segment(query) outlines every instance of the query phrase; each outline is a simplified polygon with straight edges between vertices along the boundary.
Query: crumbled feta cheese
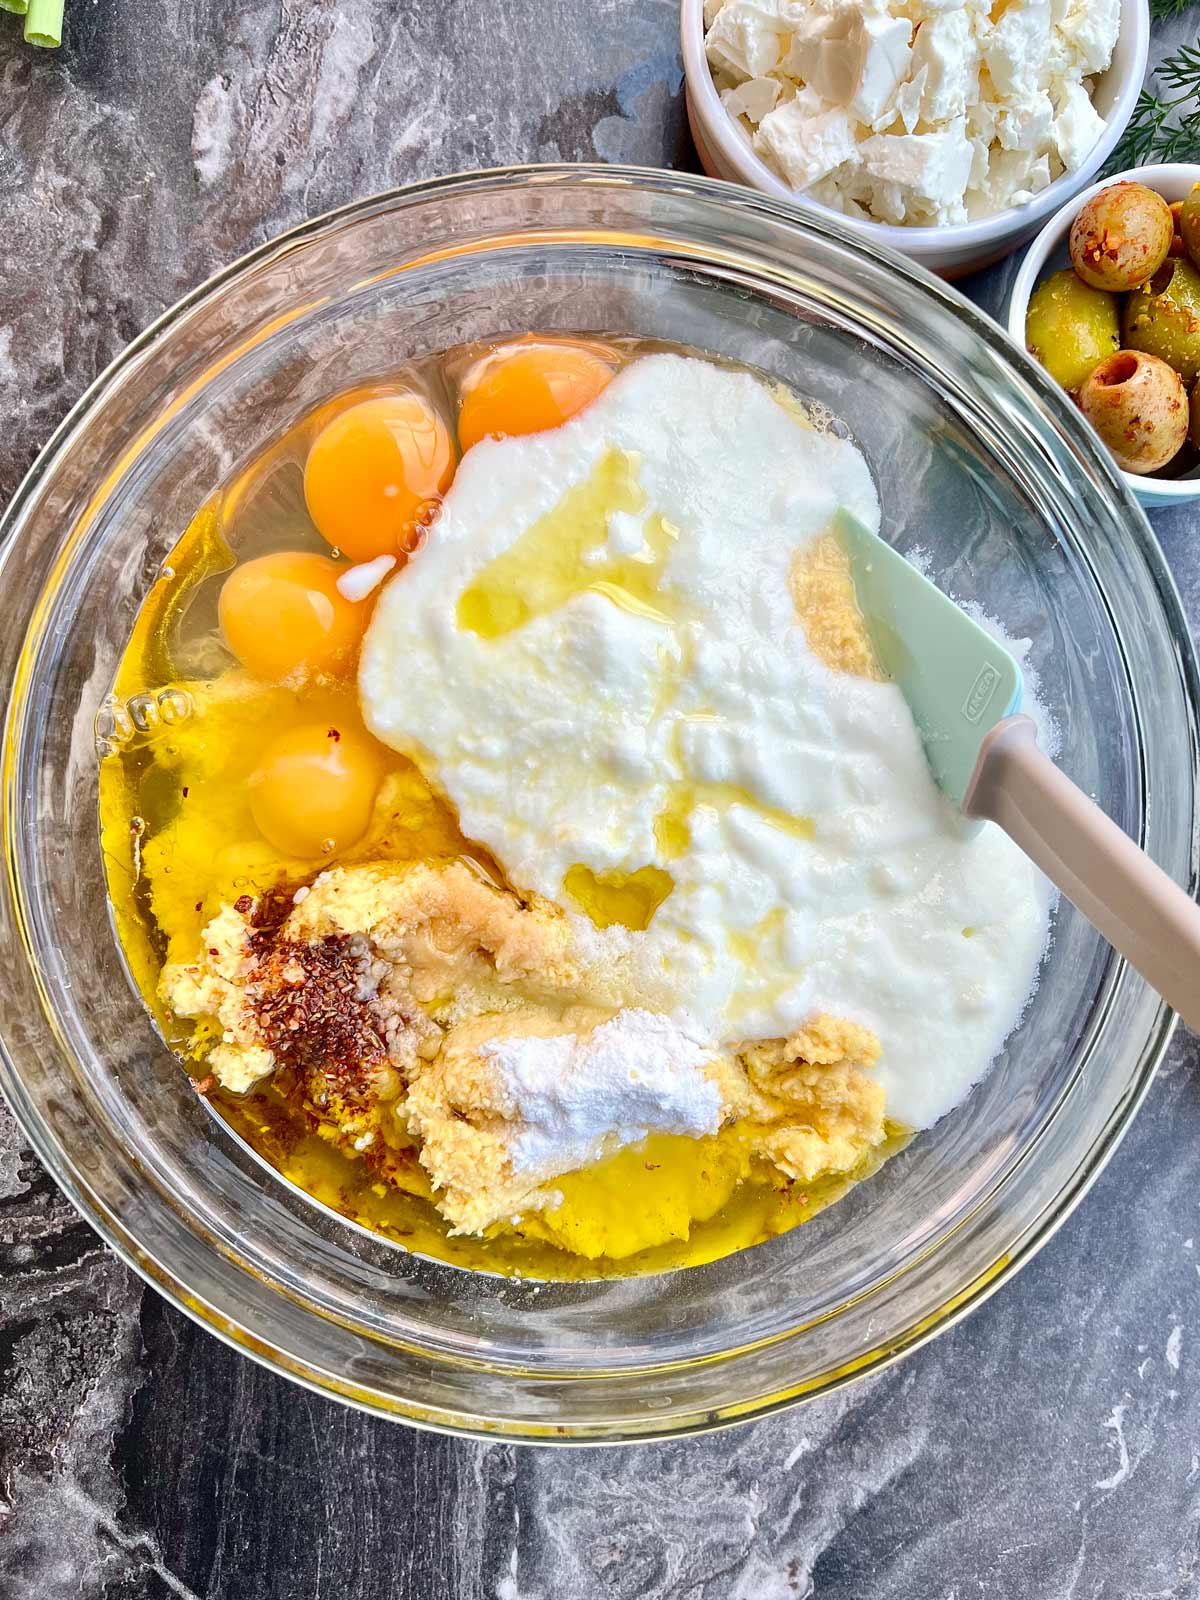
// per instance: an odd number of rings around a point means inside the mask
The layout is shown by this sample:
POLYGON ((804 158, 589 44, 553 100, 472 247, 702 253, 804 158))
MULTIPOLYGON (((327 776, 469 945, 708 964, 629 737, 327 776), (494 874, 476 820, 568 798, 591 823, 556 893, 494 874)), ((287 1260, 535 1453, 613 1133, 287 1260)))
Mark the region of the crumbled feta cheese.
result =
POLYGON ((921 119, 928 73, 927 66, 922 65, 913 77, 899 87, 895 97, 895 109, 906 133, 915 132, 921 119))
POLYGON ((814 9, 800 12, 790 20, 791 26, 779 70, 798 85, 806 88, 820 100, 837 102, 844 99, 849 72, 846 62, 845 34, 834 35, 835 18, 814 9), (837 46, 827 51, 829 43, 837 46))
POLYGON ((982 183, 972 183, 967 195, 967 213, 970 220, 989 215, 1004 207, 1026 204, 1051 182, 1050 158, 1047 154, 1034 159, 1026 151, 995 151, 992 156, 987 175, 982 183))
POLYGON ((920 112, 928 123, 938 123, 965 115, 968 107, 979 99, 979 60, 972 41, 972 19, 965 9, 937 13, 923 21, 917 30, 913 50, 913 65, 915 72, 925 72, 920 112))
POLYGON ((983 58, 991 78, 991 82, 999 97, 1025 97, 1037 91, 1049 45, 1051 24, 1049 0, 1015 0, 1003 12, 983 42, 983 58))
POLYGON ((1043 154, 1032 166, 1026 187, 1013 190, 1009 196, 1008 204, 1018 206, 1029 203, 1051 180, 1049 170, 1049 158, 1043 154))
POLYGON ((968 181, 968 191, 977 190, 987 183, 990 164, 990 146, 985 139, 975 137, 971 139, 972 153, 972 163, 968 181))
POLYGON ((1022 153, 1032 163, 1038 153, 1052 145, 1055 114, 1054 107, 1048 94, 1036 89, 1031 93, 1015 96, 1007 103, 997 108, 995 120, 995 140, 1003 150, 1022 153))
POLYGON ((779 66, 783 50, 784 37, 776 6, 768 0, 727 0, 715 18, 706 35, 706 49, 709 62, 715 70, 731 75, 735 81, 762 76, 779 66))
POLYGON ((927 134, 875 135, 863 142, 860 153, 867 172, 883 182, 897 185, 904 193, 903 201, 906 220, 916 214, 920 220, 966 221, 964 197, 971 171, 973 151, 966 137, 963 118, 941 131, 927 134))
POLYGON ((784 19, 790 23, 791 37, 779 69, 796 82, 811 88, 829 105, 843 106, 858 120, 871 125, 887 110, 900 84, 910 75, 912 25, 905 16, 891 16, 885 8, 874 10, 839 5, 836 9, 793 11, 784 19))
POLYGON ((762 120, 754 139, 754 149, 782 172, 786 180, 795 188, 805 188, 856 156, 858 148, 849 117, 844 111, 831 109, 815 116, 810 115, 797 97, 774 110, 762 120))
POLYGON ((990 147, 996 140, 996 128, 1000 107, 997 103, 980 100, 968 108, 967 115, 968 135, 974 138, 980 138, 990 147))
POLYGON ((1097 141, 1104 126, 1103 120, 1096 111, 1085 88, 1079 84, 1066 84, 1063 89, 1053 126, 1054 140, 1059 159, 1066 169, 1077 167, 1097 141))
POLYGON ((994 18, 991 0, 723 0, 705 0, 708 57, 726 109, 759 156, 793 187, 848 215, 921 225, 945 225, 1026 203, 1063 172, 1078 168, 1105 127, 1091 100, 1091 77, 1110 65, 1120 19, 1120 0, 1009 0, 994 18))
POLYGON ((1075 0, 1060 24, 1061 35, 1079 73, 1088 76, 1105 70, 1111 60, 1112 46, 1119 28, 1120 0, 1075 0))
POLYGON ((856 85, 849 103, 851 112, 862 122, 874 124, 892 103, 899 85, 909 77, 912 67, 911 35, 913 27, 906 17, 891 17, 885 13, 863 15, 857 36, 853 38, 856 54, 852 76, 856 85))
POLYGON ((751 123, 758 124, 774 109, 782 91, 782 85, 778 80, 768 77, 749 78, 736 88, 723 91, 721 97, 727 111, 735 118, 745 116, 751 123))

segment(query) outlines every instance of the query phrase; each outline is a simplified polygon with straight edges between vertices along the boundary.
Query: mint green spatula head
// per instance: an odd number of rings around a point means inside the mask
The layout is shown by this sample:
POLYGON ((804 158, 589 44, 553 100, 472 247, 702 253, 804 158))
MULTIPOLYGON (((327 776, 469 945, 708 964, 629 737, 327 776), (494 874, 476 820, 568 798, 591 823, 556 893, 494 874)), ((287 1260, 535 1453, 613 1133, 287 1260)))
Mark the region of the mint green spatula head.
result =
POLYGON ((903 693, 923 737, 930 766, 941 789, 961 806, 985 736, 1002 720, 1020 708, 1023 678, 1011 654, 897 552, 846 512, 838 512, 835 531, 848 556, 859 607, 867 623, 881 665, 903 693))
POLYGON ((930 766, 941 788, 964 812, 968 830, 989 822, 999 827, 1193 1028, 1200 1030, 1200 909, 1189 891, 1174 882, 1038 748, 1035 722, 1017 711, 1023 684, 1012 655, 883 541, 843 513, 834 529, 849 557, 857 598, 882 666, 902 690, 924 739, 930 766))

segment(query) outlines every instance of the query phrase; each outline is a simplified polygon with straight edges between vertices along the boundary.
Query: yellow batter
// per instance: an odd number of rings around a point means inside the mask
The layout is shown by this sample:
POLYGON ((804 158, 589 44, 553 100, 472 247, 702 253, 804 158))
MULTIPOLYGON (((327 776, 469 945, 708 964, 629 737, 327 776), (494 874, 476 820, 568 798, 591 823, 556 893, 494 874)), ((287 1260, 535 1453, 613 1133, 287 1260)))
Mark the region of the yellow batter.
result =
MULTIPOLYGON (((575 1276, 564 1256, 651 1269, 709 1259, 793 1226, 876 1166, 899 1136, 885 1124, 882 1091, 869 1074, 880 1047, 871 1033, 839 1019, 822 1017, 788 1040, 751 1041, 718 1057, 710 1069, 721 1095, 721 1130, 709 1139, 659 1135, 539 1186, 520 1179, 507 1159, 509 1131, 478 1046, 501 1031, 583 1034, 633 999, 620 969, 588 967, 560 907, 513 893, 496 863, 462 837, 452 812, 405 759, 390 754, 370 829, 335 862, 283 858, 260 838, 250 813, 245 783, 266 738, 315 716, 357 731, 361 727, 352 686, 331 681, 301 690, 267 687, 234 668, 213 680, 178 683, 191 715, 128 740, 101 768, 102 834, 118 927, 134 971, 171 1041, 205 1073, 224 1114, 282 1170, 327 1203, 368 1225, 465 1264, 575 1276), (353 935, 389 967, 389 1002, 403 1022, 391 1057, 348 1097, 336 1077, 281 1068, 246 997, 256 917, 280 884, 289 886, 282 936, 299 947, 353 935), (478 1248, 452 1234, 485 1234, 478 1248)), ((179 604, 196 583, 229 563, 211 515, 201 515, 142 614, 116 686, 118 700, 162 686, 179 604)), ((843 557, 834 540, 823 540, 793 570, 796 607, 815 652, 834 669, 878 675, 843 557)))

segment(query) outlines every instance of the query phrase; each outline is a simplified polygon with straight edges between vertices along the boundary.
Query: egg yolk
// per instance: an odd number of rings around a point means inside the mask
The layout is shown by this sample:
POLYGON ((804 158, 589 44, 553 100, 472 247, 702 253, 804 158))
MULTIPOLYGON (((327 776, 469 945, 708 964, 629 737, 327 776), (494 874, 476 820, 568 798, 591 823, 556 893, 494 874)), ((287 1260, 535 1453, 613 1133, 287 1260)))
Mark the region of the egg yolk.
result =
POLYGON ((433 518, 454 473, 454 453, 447 425, 422 395, 399 393, 364 400, 342 411, 319 432, 309 452, 304 472, 304 491, 309 512, 323 539, 357 563, 384 555, 403 555, 415 547, 419 530, 433 518))
POLYGON ((276 683, 297 674, 334 673, 351 670, 371 608, 371 601, 350 602, 337 589, 337 579, 346 569, 328 557, 300 552, 276 552, 242 563, 226 579, 219 598, 218 614, 222 635, 235 656, 254 676, 276 683))
POLYGON ((464 453, 483 438, 530 434, 554 428, 577 414, 601 393, 614 375, 611 367, 595 353, 581 347, 553 344, 527 344, 511 346, 485 358, 464 381, 458 423, 459 444, 464 453))
POLYGON ((363 383, 341 392, 313 410, 303 420, 302 428, 310 444, 333 420, 354 406, 371 399, 392 397, 396 393, 394 384, 379 381, 363 383))
POLYGON ((247 781, 251 813, 260 832, 282 854, 313 859, 339 851, 361 838, 370 823, 384 765, 378 748, 365 734, 319 721, 290 729, 271 742, 247 781))

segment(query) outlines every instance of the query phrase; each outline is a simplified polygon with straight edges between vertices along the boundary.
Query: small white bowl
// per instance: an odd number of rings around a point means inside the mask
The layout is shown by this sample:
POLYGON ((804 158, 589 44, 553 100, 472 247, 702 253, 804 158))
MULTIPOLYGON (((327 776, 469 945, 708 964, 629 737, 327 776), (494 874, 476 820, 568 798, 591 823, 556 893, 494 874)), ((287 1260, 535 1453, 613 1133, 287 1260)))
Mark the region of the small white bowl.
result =
POLYGON ((1057 179, 1025 206, 1010 208, 978 221, 937 227, 908 227, 849 218, 792 189, 758 157, 721 102, 705 55, 703 0, 681 0, 681 33, 689 122, 700 161, 708 175, 739 183, 839 219, 845 226, 901 252, 942 276, 957 277, 1002 258, 1030 238, 1045 219, 1089 183, 1109 156, 1131 116, 1146 74, 1150 27, 1148 0, 1122 0, 1120 28, 1110 68, 1095 81, 1094 104, 1106 122, 1105 131, 1082 167, 1057 179))
MULTIPOLYGON (((1070 266, 1068 239, 1072 221, 1084 203, 1108 185, 1124 180, 1139 181, 1162 195, 1169 202, 1185 199, 1195 183, 1200 182, 1200 164, 1181 163, 1153 165, 1121 172, 1096 183, 1068 203, 1049 220, 1028 249, 1009 290, 1007 326, 1010 337, 1024 349, 1026 345, 1025 328, 1029 300, 1037 284, 1051 273, 1070 266)), ((1189 475, 1174 480, 1122 472, 1123 478, 1144 508, 1184 504, 1200 499, 1200 468, 1195 468, 1189 475)))

